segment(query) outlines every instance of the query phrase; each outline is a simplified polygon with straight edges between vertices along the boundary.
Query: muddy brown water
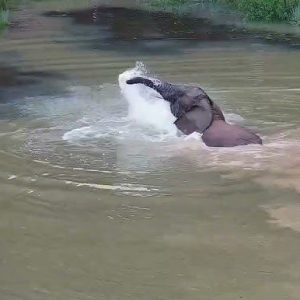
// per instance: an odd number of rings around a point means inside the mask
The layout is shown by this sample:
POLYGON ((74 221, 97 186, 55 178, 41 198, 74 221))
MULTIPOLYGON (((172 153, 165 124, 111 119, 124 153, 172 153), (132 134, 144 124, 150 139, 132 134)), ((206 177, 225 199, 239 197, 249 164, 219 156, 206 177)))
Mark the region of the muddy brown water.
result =
POLYGON ((300 228, 300 149, 299 136, 300 56, 297 36, 248 32, 230 25, 222 26, 205 19, 179 18, 169 14, 143 12, 131 1, 45 1, 22 4, 15 13, 15 20, 10 28, 2 33, 0 44, 0 300, 135 299, 212 299, 216 300, 251 299, 297 300, 300 296, 300 228), (128 104, 120 92, 118 74, 135 65, 136 61, 143 61, 152 72, 171 81, 200 84, 224 110, 229 120, 254 129, 264 138, 264 145, 232 149, 208 149, 200 141, 176 136, 171 137, 128 119, 128 104))

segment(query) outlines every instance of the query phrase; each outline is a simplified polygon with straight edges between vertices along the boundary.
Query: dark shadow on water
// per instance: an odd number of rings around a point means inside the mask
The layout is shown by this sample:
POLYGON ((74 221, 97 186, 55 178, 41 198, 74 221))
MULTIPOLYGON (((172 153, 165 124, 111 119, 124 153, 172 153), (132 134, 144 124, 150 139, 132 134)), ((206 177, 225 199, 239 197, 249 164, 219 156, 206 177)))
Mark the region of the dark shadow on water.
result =
POLYGON ((64 78, 64 76, 60 74, 48 72, 39 72, 35 71, 25 72, 13 67, 2 65, 0 65, 0 104, 6 103, 12 100, 22 99, 25 97, 31 97, 43 95, 50 95, 55 92, 56 94, 59 88, 56 82, 64 78))
POLYGON ((45 96, 49 97, 58 95, 64 95, 68 94, 63 84, 65 76, 61 74, 53 72, 48 72, 34 71, 26 72, 13 67, 7 66, 2 64, 0 67, 0 120, 13 120, 25 115, 22 106, 27 99, 33 97, 45 96))
POLYGON ((299 48, 300 44, 300 39, 292 35, 275 33, 252 31, 251 32, 232 25, 214 24, 211 20, 184 16, 179 16, 171 13, 161 12, 153 12, 141 10, 124 8, 98 7, 97 8, 62 12, 52 11, 44 14, 49 17, 67 17, 72 18, 73 22, 72 33, 79 36, 89 37, 87 43, 94 48, 122 51, 126 51, 130 53, 143 52, 166 54, 177 52, 181 50, 181 46, 198 44, 208 42, 226 42, 241 41, 249 43, 260 43, 285 45, 299 48), (85 29, 82 25, 86 25, 85 29))
POLYGON ((15 68, 12 67, 0 66, 0 88, 5 87, 21 87, 27 85, 36 84, 40 79, 54 78, 58 75, 44 72, 25 72, 19 71, 15 68))

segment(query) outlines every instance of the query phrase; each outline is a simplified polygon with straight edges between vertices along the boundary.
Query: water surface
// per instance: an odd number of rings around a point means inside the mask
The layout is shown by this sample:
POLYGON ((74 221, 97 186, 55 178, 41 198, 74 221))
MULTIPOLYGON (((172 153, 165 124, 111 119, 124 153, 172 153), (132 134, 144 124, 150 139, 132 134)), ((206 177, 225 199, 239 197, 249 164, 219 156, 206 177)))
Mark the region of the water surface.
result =
POLYGON ((82 1, 45 1, 41 3, 25 4, 16 12, 16 20, 3 35, 0 46, 0 265, 0 298, 4 300, 21 299, 225 299, 299 299, 300 264, 299 203, 300 158, 299 84, 300 56, 296 36, 281 37, 245 31, 235 27, 218 25, 209 20, 174 17, 170 14, 142 12, 129 1, 96 1, 89 3, 82 1), (173 82, 200 84, 223 109, 228 120, 252 128, 263 137, 264 147, 252 146, 230 149, 209 149, 195 136, 187 138, 176 132, 166 106, 146 89, 122 86, 122 79, 132 73, 146 71, 173 82))

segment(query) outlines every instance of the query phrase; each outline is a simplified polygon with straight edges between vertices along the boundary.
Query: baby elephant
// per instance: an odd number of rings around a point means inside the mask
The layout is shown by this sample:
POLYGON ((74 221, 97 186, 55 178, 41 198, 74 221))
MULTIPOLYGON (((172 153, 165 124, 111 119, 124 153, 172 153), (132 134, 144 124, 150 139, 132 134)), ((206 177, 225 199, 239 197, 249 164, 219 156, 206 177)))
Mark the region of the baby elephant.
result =
POLYGON ((232 125, 227 123, 221 110, 208 96, 200 87, 195 86, 171 84, 152 78, 138 77, 127 80, 127 84, 142 84, 153 89, 159 93, 164 99, 170 103, 170 108, 173 115, 177 118, 175 124, 179 130, 188 135, 194 132, 198 132, 202 134, 202 140, 207 146, 214 147, 231 147, 252 144, 262 144, 262 139, 250 130, 237 125, 232 125))

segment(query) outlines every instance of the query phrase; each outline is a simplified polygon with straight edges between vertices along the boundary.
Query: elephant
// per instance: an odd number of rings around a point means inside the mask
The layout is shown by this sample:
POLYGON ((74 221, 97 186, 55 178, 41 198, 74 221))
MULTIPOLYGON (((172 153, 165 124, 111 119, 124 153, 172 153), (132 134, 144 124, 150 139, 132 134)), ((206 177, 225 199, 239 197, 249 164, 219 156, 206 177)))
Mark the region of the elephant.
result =
POLYGON ((163 99, 169 102, 171 111, 176 118, 174 123, 179 130, 185 134, 188 135, 194 132, 198 132, 202 134, 202 139, 205 144, 210 147, 232 147, 251 144, 262 144, 262 140, 258 135, 246 128, 237 125, 227 124, 223 113, 219 106, 211 100, 204 90, 197 86, 172 84, 155 78, 138 76, 125 81, 130 85, 135 84, 142 84, 153 89, 161 95, 163 99))

